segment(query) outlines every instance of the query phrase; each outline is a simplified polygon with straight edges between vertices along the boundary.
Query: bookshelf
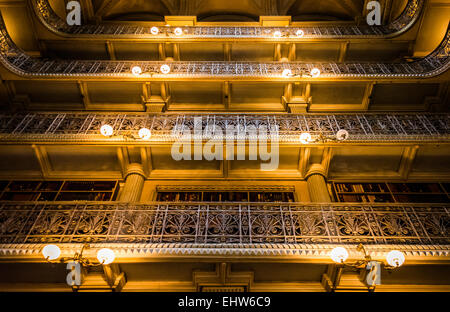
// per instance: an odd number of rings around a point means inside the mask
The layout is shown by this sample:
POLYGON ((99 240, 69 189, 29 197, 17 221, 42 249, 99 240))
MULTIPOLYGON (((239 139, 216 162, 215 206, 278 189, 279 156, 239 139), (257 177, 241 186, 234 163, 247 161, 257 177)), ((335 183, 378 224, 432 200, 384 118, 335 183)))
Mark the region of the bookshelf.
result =
POLYGON ((332 187, 334 195, 335 201, 340 202, 346 202, 393 203, 448 203, 450 200, 450 183, 391 183, 387 182, 377 183, 340 183, 332 182, 332 187))
POLYGON ((202 191, 158 191, 157 193, 156 200, 162 202, 294 202, 295 200, 294 192, 254 191, 202 191))
POLYGON ((0 181, 0 200, 7 201, 110 201, 114 200, 118 190, 118 181, 0 181))

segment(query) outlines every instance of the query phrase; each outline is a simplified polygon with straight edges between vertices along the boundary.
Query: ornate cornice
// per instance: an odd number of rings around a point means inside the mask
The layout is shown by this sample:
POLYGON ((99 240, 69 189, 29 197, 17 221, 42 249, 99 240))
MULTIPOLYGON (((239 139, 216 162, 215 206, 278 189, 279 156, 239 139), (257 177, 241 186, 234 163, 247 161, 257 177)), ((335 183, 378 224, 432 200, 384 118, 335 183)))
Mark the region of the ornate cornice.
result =
POLYGON ((204 26, 182 27, 183 31, 182 39, 174 34, 175 27, 160 27, 160 32, 154 36, 151 32, 151 26, 142 26, 116 23, 100 24, 89 24, 78 26, 70 26, 56 14, 47 0, 30 0, 32 8, 44 26, 53 32, 61 36, 68 37, 106 39, 122 39, 127 38, 134 39, 165 40, 169 39, 174 40, 180 39, 185 40, 195 39, 234 40, 262 39, 276 41, 298 41, 306 39, 330 39, 391 38, 404 33, 410 29, 419 18, 424 7, 425 0, 409 0, 404 10, 400 16, 387 25, 380 26, 358 25, 351 25, 331 26, 327 24, 318 25, 313 27, 260 27, 204 26), (301 39, 295 34, 300 28, 305 33, 301 39), (273 34, 276 30, 281 32, 281 38, 274 38, 273 34))
MULTIPOLYGON (((91 244, 91 249, 108 248, 113 249, 116 255, 117 260, 133 258, 134 259, 140 259, 160 257, 196 257, 194 256, 225 257, 235 256, 244 257, 292 257, 298 259, 329 259, 329 254, 332 249, 336 247, 336 244, 219 244, 214 245, 200 244, 183 244, 179 243, 171 244, 125 244, 110 243, 106 244, 91 244)), ((392 250, 398 250, 403 252, 408 258, 415 257, 420 258, 425 261, 437 258, 450 258, 450 245, 418 245, 398 244, 396 245, 366 245, 364 249, 375 259, 380 258, 384 258, 387 253, 392 250)), ((46 244, 0 244, 0 258, 42 258, 41 250, 46 244)), ((61 248, 62 256, 71 256, 82 248, 83 244, 68 244, 64 243, 57 245, 61 248)), ((356 249, 358 245, 352 244, 338 244, 348 249, 350 259, 362 256, 356 249)))
POLYGON ((263 126, 267 129, 277 129, 279 143, 299 143, 299 137, 302 133, 309 132, 319 145, 329 142, 336 143, 336 133, 343 128, 348 131, 350 135, 348 139, 338 144, 355 143, 393 143, 450 142, 450 114, 351 114, 321 115, 307 114, 303 115, 287 114, 162 114, 60 113, 17 113, 15 114, 0 114, 0 141, 17 143, 54 142, 99 142, 118 143, 128 142, 132 143, 167 142, 172 142, 180 139, 183 132, 187 130, 194 131, 194 122, 196 117, 202 117, 202 123, 203 139, 221 136, 215 129, 222 129, 222 138, 226 138, 226 128, 231 126, 239 130, 234 139, 251 139, 247 130, 252 126, 257 128, 263 126), (99 130, 103 124, 108 124, 114 129, 114 135, 110 137, 105 137, 100 134, 99 130), (147 140, 141 140, 137 134, 142 127, 151 130, 151 137, 147 140))
POLYGON ((169 62, 170 73, 163 74, 160 69, 164 62, 156 61, 103 61, 42 59, 30 56, 16 46, 8 34, 3 18, 0 18, 0 60, 6 68, 17 75, 30 78, 53 79, 71 79, 75 80, 92 78, 113 79, 171 80, 184 79, 217 79, 221 80, 246 79, 278 80, 291 81, 306 79, 377 79, 417 79, 434 77, 447 71, 450 66, 450 26, 447 31, 445 37, 439 47, 427 57, 412 62, 384 63, 336 63, 270 62, 169 62), (140 66, 143 72, 138 78, 132 74, 132 69, 136 64, 140 66), (317 68, 321 71, 320 78, 312 78, 311 73, 313 68, 317 68), (287 77, 282 73, 286 70, 290 70, 291 74, 287 77))

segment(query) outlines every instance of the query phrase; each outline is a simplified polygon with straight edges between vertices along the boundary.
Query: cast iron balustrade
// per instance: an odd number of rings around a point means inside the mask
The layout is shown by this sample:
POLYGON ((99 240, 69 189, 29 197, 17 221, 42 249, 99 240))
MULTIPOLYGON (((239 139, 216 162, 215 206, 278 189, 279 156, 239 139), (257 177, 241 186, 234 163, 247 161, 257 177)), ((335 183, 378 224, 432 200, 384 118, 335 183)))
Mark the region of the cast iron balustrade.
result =
POLYGON ((322 135, 326 138, 333 138, 339 130, 344 129, 351 133, 348 142, 448 142, 450 138, 450 114, 338 114, 334 115, 256 114, 115 114, 108 113, 102 114, 76 113, 18 113, 0 115, 0 141, 26 142, 31 141, 66 141, 101 140, 120 141, 129 140, 130 136, 138 137, 138 133, 141 128, 148 128, 151 132, 150 141, 175 141, 183 131, 189 130, 193 134, 195 117, 202 117, 202 130, 206 137, 219 135, 219 127, 225 136, 227 127, 232 126, 244 135, 248 135, 247 131, 250 126, 259 127, 264 125, 267 129, 278 130, 279 142, 299 142, 299 136, 306 131, 314 137, 322 135), (111 125, 114 131, 114 136, 109 138, 101 136, 99 130, 103 124, 111 125))
POLYGON ((0 202, 0 244, 81 243, 134 243, 151 244, 155 243, 168 244, 248 244, 252 245, 271 244, 351 244, 355 243, 374 244, 398 244, 441 245, 450 243, 450 225, 449 204, 352 204, 330 203, 323 204, 305 203, 157 203, 140 204, 109 202, 47 202, 43 203, 21 202, 0 202))
MULTIPOLYGON (((324 24, 311 27, 272 27, 212 26, 205 26, 183 27, 182 40, 199 39, 265 39, 278 41, 286 38, 291 41, 298 38, 296 33, 300 28, 305 33, 302 38, 323 39, 329 38, 334 39, 347 38, 351 39, 396 37, 410 29, 418 19, 424 6, 425 0, 409 0, 404 10, 400 16, 387 25, 377 26, 370 26, 366 24, 334 25, 324 24), (274 38, 274 31, 281 31, 283 38, 274 38)), ((173 33, 176 27, 160 27, 158 34, 151 34, 151 26, 134 25, 119 23, 95 24, 83 24, 79 26, 70 26, 54 12, 48 0, 32 0, 32 5, 36 14, 44 25, 50 30, 62 36, 89 37, 105 39, 126 38, 135 39, 139 38, 164 40, 168 38, 172 39, 181 38, 173 33)))

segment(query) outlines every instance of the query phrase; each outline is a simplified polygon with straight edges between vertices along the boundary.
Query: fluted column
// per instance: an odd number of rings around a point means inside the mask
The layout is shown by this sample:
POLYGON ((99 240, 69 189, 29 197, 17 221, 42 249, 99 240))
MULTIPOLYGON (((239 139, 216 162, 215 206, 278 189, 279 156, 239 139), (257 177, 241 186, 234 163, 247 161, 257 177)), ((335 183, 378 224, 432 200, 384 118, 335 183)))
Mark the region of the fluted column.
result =
POLYGON ((332 201, 328 191, 326 180, 325 176, 326 176, 324 168, 320 165, 312 165, 306 176, 310 198, 312 202, 330 202, 332 201))
POLYGON ((138 202, 141 196, 144 184, 145 178, 145 174, 143 168, 141 164, 134 163, 129 165, 127 171, 125 179, 125 184, 120 196, 119 201, 130 202, 138 202))

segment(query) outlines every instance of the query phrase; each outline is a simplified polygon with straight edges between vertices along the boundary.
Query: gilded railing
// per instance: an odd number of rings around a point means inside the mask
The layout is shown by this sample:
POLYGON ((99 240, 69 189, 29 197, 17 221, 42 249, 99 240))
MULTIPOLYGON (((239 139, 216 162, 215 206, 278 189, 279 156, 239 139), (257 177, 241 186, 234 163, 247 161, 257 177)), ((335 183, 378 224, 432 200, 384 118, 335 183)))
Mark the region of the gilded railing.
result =
POLYGON ((396 19, 386 25, 372 26, 363 23, 359 25, 354 24, 342 25, 319 24, 315 26, 299 27, 275 27, 209 26, 182 27, 182 36, 175 34, 176 27, 160 27, 157 33, 152 33, 151 26, 134 25, 119 23, 85 24, 78 26, 70 26, 54 12, 48 0, 30 0, 34 10, 40 20, 49 30, 63 36, 88 37, 99 39, 111 39, 122 38, 155 40, 159 41, 169 39, 173 40, 180 39, 184 41, 194 39, 234 40, 245 39, 262 39, 275 41, 286 40, 293 41, 305 39, 341 39, 380 38, 395 37, 409 30, 419 18, 424 7, 425 0, 409 0, 402 14, 396 19), (300 30, 304 33, 301 37, 296 33, 300 30), (273 35, 277 31, 281 33, 279 37, 273 35))
POLYGON ((316 79, 312 69, 320 69, 320 79, 414 79, 434 77, 447 71, 450 66, 450 29, 449 27, 442 42, 436 50, 426 57, 412 62, 405 61, 388 63, 372 62, 357 63, 351 62, 345 63, 323 62, 312 63, 296 62, 222 62, 186 61, 165 63, 157 61, 118 61, 68 60, 48 59, 32 57, 16 46, 8 34, 3 18, 0 18, 0 60, 6 68, 18 75, 33 78, 52 79, 109 78, 158 80, 165 79, 225 79, 229 80, 238 79, 296 80, 307 79, 316 79), (137 66, 141 68, 142 74, 138 76, 132 74, 132 69, 137 66), (168 65, 168 72, 162 69, 162 65, 168 65))
POLYGON ((331 203, 324 204, 302 203, 164 203, 134 204, 111 202, 0 202, 0 244, 81 243, 86 242, 97 243, 182 244, 229 244, 237 248, 242 244, 252 245, 271 244, 293 245, 298 244, 402 244, 439 245, 450 243, 450 225, 449 204, 373 204, 369 203, 353 204, 331 203))
POLYGON ((318 115, 308 114, 304 115, 288 114, 150 114, 72 113, 17 113, 15 114, 0 114, 0 141, 73 141, 96 140, 121 141, 139 139, 138 133, 140 129, 145 128, 150 129, 151 137, 145 141, 171 141, 178 140, 180 136, 187 131, 194 135, 196 131, 201 130, 203 138, 214 137, 227 137, 226 129, 235 128, 233 138, 249 138, 251 128, 262 128, 276 132, 279 142, 298 142, 301 134, 306 132, 321 142, 334 141, 339 130, 347 130, 349 134, 347 142, 448 142, 450 138, 450 114, 354 114, 318 115), (113 130, 113 135, 107 138, 100 135, 100 128, 106 124, 111 126, 113 130))

